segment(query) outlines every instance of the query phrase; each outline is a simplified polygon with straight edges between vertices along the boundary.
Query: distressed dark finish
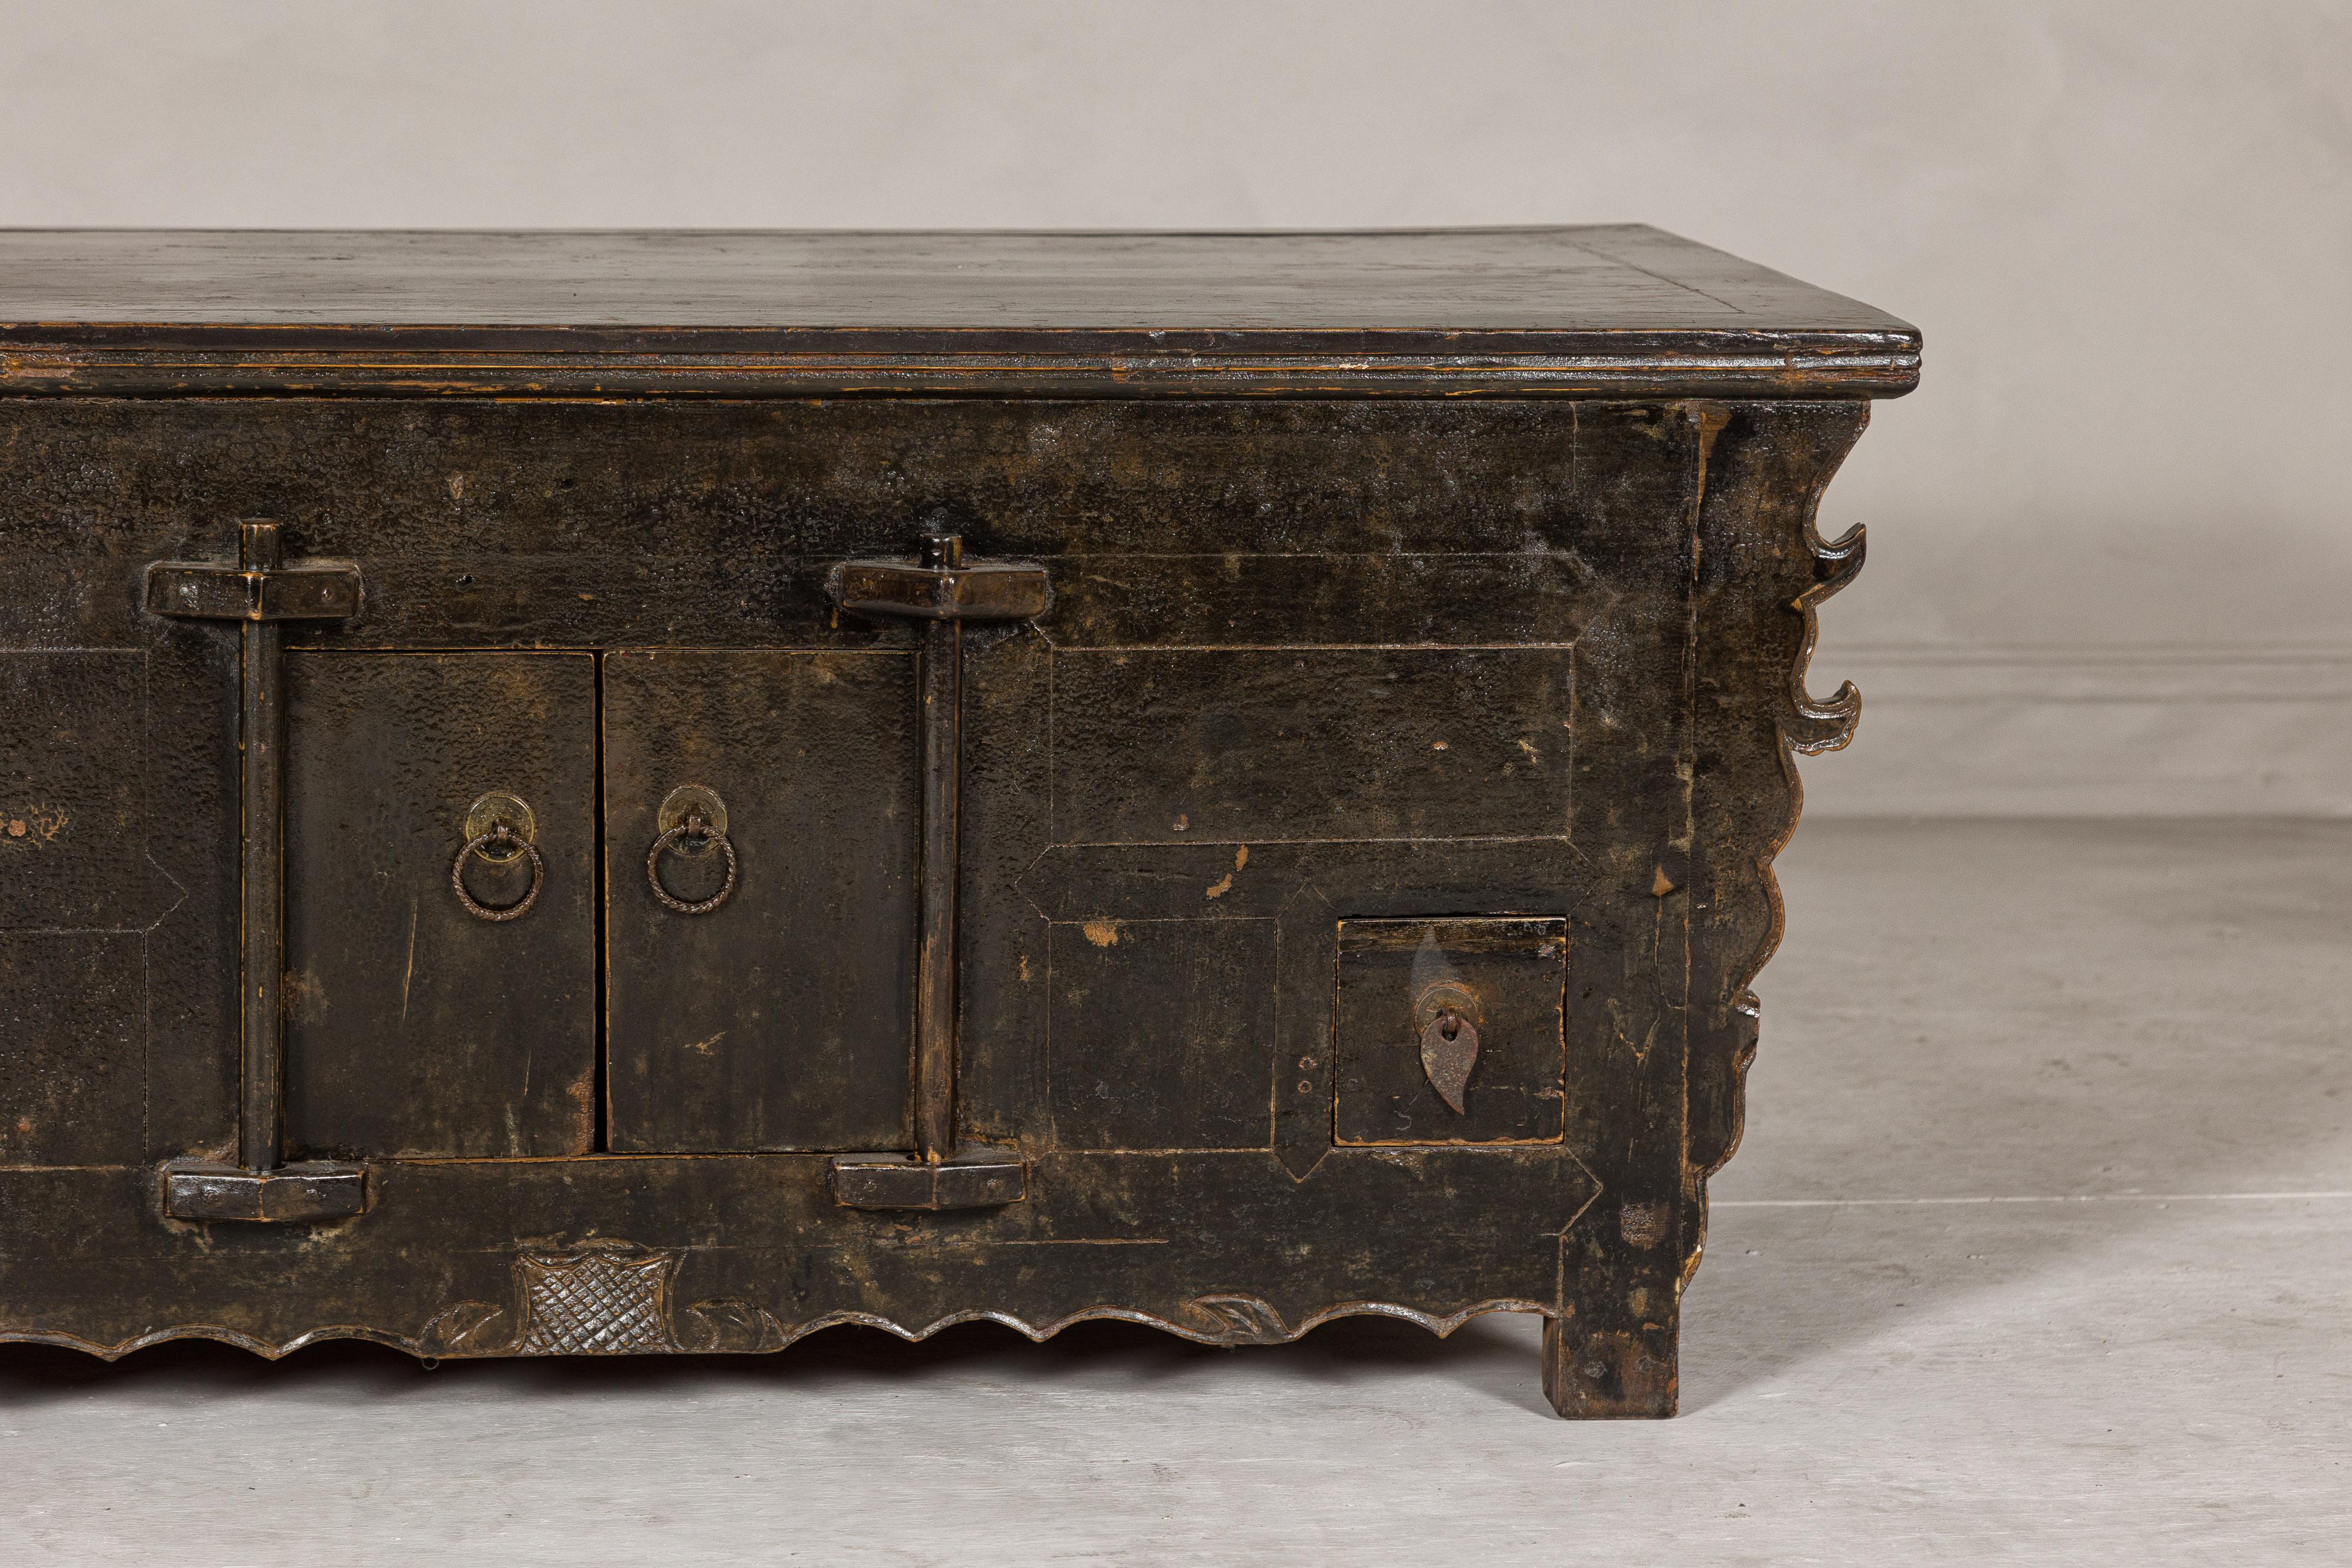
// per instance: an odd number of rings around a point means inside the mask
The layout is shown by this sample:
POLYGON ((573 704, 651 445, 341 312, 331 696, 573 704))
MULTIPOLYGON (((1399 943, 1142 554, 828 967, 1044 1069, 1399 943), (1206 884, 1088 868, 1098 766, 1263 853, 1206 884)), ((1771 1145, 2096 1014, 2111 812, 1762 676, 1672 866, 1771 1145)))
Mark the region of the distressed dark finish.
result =
POLYGON ((1339 932, 1335 1139, 1343 1145, 1538 1143, 1560 1138, 1567 1044, 1563 1003, 1569 970, 1569 935, 1563 920, 1479 919, 1344 921, 1339 932))
POLYGON ((349 1162, 301 1162, 287 1166, 274 1161, 264 1169, 199 1160, 172 1161, 163 1167, 163 1208, 171 1218, 186 1221, 235 1221, 306 1223, 351 1218, 365 1211, 366 1166, 349 1162))
POLYGON ((1649 230, 1362 236, 0 235, 0 1334, 116 1354, 171 1335, 208 1334, 273 1354, 324 1336, 364 1336, 430 1355, 768 1350, 843 1321, 919 1333, 981 1315, 1036 1333, 1112 1314, 1222 1345, 1278 1342, 1343 1312, 1386 1311, 1443 1332, 1486 1310, 1545 1314, 1544 1387, 1566 1415, 1671 1413, 1679 1299, 1701 1252, 1706 1177, 1736 1146, 1760 968, 1780 932, 1769 865, 1797 814, 1792 756, 1843 744, 1859 699, 1806 693, 1815 607, 1861 564, 1861 536, 1824 543, 1813 511, 1876 395, 1911 384, 1917 335, 1887 317, 1649 230), (283 644, 283 812, 254 753, 252 644, 283 644), (249 518, 275 520, 283 583, 233 565, 249 518))
MULTIPOLYGON (((298 1157, 558 1155, 591 1152, 594 1127, 596 890, 595 660, 583 653, 301 652, 289 654, 286 913, 285 1145, 298 1157), (530 807, 542 884, 529 915, 491 924, 467 914, 450 887, 471 802, 498 790, 530 807)), ((474 854, 463 862, 466 888, 490 910, 514 906, 529 894, 534 870, 522 855, 497 863, 474 854)))
POLYGON ((1275 1024, 1276 933, 1270 920, 1200 918, 1088 921, 1054 925, 1047 940, 1046 967, 1052 988, 1048 1030, 1053 1144, 1063 1150, 1271 1148, 1273 1131, 1266 1057, 1275 1024))
MULTIPOLYGON (((827 575, 828 592, 844 612, 871 621, 915 620, 923 623, 916 711, 921 736, 919 930, 916 952, 913 1137, 909 1158, 937 1176, 941 1166, 961 1165, 956 1111, 958 977, 961 925, 964 623, 1034 619, 1051 602, 1048 573, 1034 564, 968 560, 961 535, 925 534, 913 559, 845 561, 827 575)), ((893 1162, 860 1156, 836 1165, 835 1190, 844 1202, 869 1207, 891 1207, 887 1195, 905 1189, 909 1207, 975 1207, 1017 1199, 1026 1184, 994 1178, 904 1182, 887 1174, 893 1162)))
MULTIPOLYGON (((911 1135, 909 1085, 918 819, 914 659, 901 651, 628 650, 604 657, 604 698, 610 1148, 618 1151, 854 1150, 906 1146, 911 1135), (661 802, 675 788, 700 783, 728 809, 728 833, 740 856, 737 890, 706 916, 680 916, 653 898, 644 867, 661 802)), ((715 894, 724 871, 715 852, 686 846, 664 858, 663 873, 675 894, 696 900, 715 894)))
POLYGON ((734 396, 913 393, 1136 396, 1258 395, 1887 396, 1916 384, 1916 330, 1868 307, 1642 225, 1561 228, 1269 234, 770 233, 16 233, 0 241, 0 388, 31 393, 644 393, 734 396))
POLYGON ((845 1207, 870 1209, 949 1210, 994 1207, 1024 1200, 1027 1194, 1027 1162, 1018 1151, 968 1144, 939 1159, 925 1159, 919 1150, 903 1154, 868 1154, 838 1156, 832 1164, 831 1183, 835 1198, 845 1207))
POLYGON ((310 1162, 292 1174, 278 1171, 287 1140, 284 1116, 285 789, 285 671, 281 621, 347 621, 362 608, 362 577, 352 563, 287 559, 281 524, 251 519, 238 525, 236 559, 223 562, 156 562, 146 570, 146 606, 150 615, 236 623, 238 642, 237 739, 239 757, 239 1108, 236 1165, 195 1156, 165 1162, 163 1203, 167 1216, 180 1219, 315 1220, 361 1213, 366 1188, 363 1168, 352 1163, 310 1162))

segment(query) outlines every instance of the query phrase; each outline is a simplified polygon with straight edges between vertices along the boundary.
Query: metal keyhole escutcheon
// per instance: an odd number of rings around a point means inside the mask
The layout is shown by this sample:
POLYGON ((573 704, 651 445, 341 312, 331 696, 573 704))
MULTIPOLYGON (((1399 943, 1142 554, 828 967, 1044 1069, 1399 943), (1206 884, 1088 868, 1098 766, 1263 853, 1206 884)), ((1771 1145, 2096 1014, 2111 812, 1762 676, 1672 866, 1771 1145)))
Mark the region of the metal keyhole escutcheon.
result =
POLYGON ((1418 1042, 1425 1075, 1434 1091, 1455 1114, 1466 1114, 1465 1090, 1479 1053, 1480 1035, 1477 1021, 1483 1011, 1477 994, 1465 987, 1448 982, 1430 987, 1415 1008, 1423 1025, 1418 1042))
POLYGON ((689 810, 684 821, 658 834, 646 857, 646 873, 650 888, 657 901, 671 911, 685 915, 700 915, 718 909, 731 894, 737 882, 738 862, 736 852, 723 828, 714 827, 697 810, 689 810), (660 859, 667 850, 691 845, 714 846, 722 852, 725 862, 725 878, 719 889, 709 898, 695 902, 681 901, 669 892, 661 880, 660 859))
POLYGON ((499 923, 515 920, 529 912, 540 895, 544 882, 545 863, 532 841, 517 835, 508 824, 501 822, 468 840, 456 859, 451 874, 451 886, 461 905, 472 915, 486 922, 499 923), (528 893, 515 904, 501 908, 481 904, 467 891, 464 879, 467 862, 477 854, 494 863, 510 861, 517 853, 527 854, 531 863, 531 878, 528 893))

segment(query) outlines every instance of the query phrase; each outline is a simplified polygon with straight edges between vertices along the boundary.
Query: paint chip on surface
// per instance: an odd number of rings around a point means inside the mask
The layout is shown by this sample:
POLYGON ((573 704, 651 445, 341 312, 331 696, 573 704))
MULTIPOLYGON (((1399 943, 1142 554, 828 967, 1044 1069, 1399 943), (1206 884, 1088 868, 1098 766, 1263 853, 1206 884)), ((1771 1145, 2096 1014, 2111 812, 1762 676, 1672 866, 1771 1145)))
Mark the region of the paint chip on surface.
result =
POLYGON ((1233 888, 1235 874, 1247 864, 1249 853, 1247 846, 1244 845, 1237 848, 1233 870, 1205 889, 1205 896, 1213 900, 1222 896, 1233 888))
POLYGON ((1117 922, 1099 920, 1084 923, 1082 927, 1083 933, 1091 943, 1098 947, 1108 948, 1116 945, 1119 938, 1119 929, 1117 922))

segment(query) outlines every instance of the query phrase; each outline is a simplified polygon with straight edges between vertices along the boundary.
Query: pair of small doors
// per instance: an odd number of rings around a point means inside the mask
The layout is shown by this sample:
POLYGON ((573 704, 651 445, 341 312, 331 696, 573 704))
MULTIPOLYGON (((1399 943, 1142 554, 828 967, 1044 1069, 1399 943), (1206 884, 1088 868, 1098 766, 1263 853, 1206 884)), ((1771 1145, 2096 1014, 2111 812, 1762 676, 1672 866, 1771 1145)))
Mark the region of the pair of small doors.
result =
MULTIPOLYGON (((914 656, 905 652, 618 650, 606 653, 295 652, 287 656, 285 1093, 288 1153, 298 1157, 531 1157, 592 1153, 892 1149, 908 1146, 919 810, 914 656), (736 885, 708 913, 683 914, 658 897, 648 875, 663 800, 682 785, 701 786, 724 804, 736 885), (529 807, 531 856, 460 855, 475 801, 499 792, 529 807), (539 893, 519 917, 485 919, 522 901, 537 875, 539 893)), ((709 838, 675 840, 650 866, 677 903, 694 904, 719 890, 723 857, 709 838)))

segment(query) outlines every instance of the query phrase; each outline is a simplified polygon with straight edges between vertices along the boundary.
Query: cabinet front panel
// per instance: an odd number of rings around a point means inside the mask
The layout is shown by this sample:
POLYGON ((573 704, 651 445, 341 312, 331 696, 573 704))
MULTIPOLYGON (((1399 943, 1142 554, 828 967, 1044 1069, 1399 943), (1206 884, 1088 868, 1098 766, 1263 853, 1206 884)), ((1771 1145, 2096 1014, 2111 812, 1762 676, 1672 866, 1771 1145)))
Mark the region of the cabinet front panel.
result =
MULTIPOLYGON (((604 661, 611 1148, 671 1152, 895 1149, 908 1145, 919 817, 915 662, 910 653, 620 651, 604 661), (715 907, 691 915, 663 904, 648 875, 664 800, 684 786, 699 786, 725 807, 736 884, 715 907)), ((697 906, 725 888, 724 856, 713 846, 686 837, 667 847, 652 867, 674 901, 697 906)))
MULTIPOLYGON (((536 1156, 586 1153, 594 1145, 594 661, 587 654, 299 653, 287 655, 285 1142, 295 1155, 536 1156), (451 883, 475 801, 500 791, 529 806, 542 885, 525 914, 496 922, 469 912, 451 883)), ((530 892, 533 868, 526 853, 495 863, 478 853, 465 858, 467 895, 490 914, 513 907, 530 892)))
POLYGON ((1562 648, 1137 649, 1057 653, 1054 662, 1054 822, 1066 842, 1113 842, 1437 838, 1555 834, 1567 825, 1571 650, 1562 648))
MULTIPOLYGON (((1225 1344, 1291 1338, 1335 1311, 1394 1311, 1440 1328, 1496 1305, 1549 1311, 1606 1375, 1670 1365, 1672 1307, 1696 1241, 1696 1179, 1727 1154, 1756 1020, 1747 987, 1778 919, 1766 867, 1791 814, 1783 725, 1826 745, 1835 720, 1790 711, 1814 601, 1842 567, 1809 534, 1810 508, 1858 410, 1597 403, 305 400, 32 401, 0 408, 0 1220, 10 1254, 0 1332, 126 1350, 161 1333, 201 1333, 272 1350, 349 1332, 440 1356, 587 1349, 764 1349, 842 1320, 928 1328, 980 1313, 1042 1332, 1107 1310, 1225 1344), (352 562, 366 589, 351 619, 286 623, 286 1155, 364 1160, 364 1212, 279 1223, 170 1220, 163 1162, 218 1164, 247 1127, 240 1001, 240 627, 149 614, 141 577, 152 562, 236 562, 239 517, 278 518, 289 560, 352 562), (838 613, 825 583, 843 560, 908 556, 929 531, 955 533, 976 559, 1044 566, 1055 596, 1032 622, 964 629, 955 1135, 1028 1166, 1019 1201, 956 1213, 845 1207, 831 1154, 908 1148, 919 844, 916 624, 838 613), (526 916, 493 924, 466 912, 449 883, 469 805, 496 789, 530 805, 545 886, 526 916), (664 798, 690 784, 724 801, 736 885, 703 914, 663 904, 646 873, 664 798)), ((678 903, 714 897, 724 861, 672 846, 657 871, 678 903)), ((472 863, 465 885, 492 912, 524 895, 527 873, 472 863)))

